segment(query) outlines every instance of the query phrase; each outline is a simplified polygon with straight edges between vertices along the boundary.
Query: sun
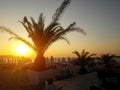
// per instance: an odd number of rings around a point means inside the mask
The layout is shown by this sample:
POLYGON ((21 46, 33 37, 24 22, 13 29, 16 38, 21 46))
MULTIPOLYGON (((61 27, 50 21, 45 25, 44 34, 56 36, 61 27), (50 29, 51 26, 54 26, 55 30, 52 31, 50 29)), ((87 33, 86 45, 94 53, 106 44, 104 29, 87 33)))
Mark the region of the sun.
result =
POLYGON ((15 49, 17 54, 22 55, 27 55, 25 54, 29 53, 28 47, 22 44, 17 46, 16 47, 15 49))

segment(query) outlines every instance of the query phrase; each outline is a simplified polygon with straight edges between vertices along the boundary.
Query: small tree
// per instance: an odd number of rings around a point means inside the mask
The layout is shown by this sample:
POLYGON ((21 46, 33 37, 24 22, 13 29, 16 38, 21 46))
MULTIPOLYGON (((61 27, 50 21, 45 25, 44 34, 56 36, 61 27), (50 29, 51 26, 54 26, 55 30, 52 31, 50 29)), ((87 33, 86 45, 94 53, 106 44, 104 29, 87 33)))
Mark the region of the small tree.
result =
POLYGON ((115 58, 119 58, 116 56, 118 55, 112 54, 106 53, 108 54, 102 54, 97 58, 102 61, 106 68, 110 68, 112 63, 116 62, 115 61, 115 58))
POLYGON ((80 66, 81 67, 79 72, 80 74, 84 74, 88 73, 87 69, 84 67, 89 64, 88 63, 92 60, 94 60, 94 56, 97 54, 89 54, 89 52, 87 52, 84 50, 82 50, 81 55, 78 51, 74 51, 73 54, 75 54, 77 57, 75 64, 80 66))
POLYGON ((0 26, 0 29, 9 33, 13 35, 14 36, 9 39, 12 39, 14 38, 20 40, 35 50, 37 55, 36 56, 33 67, 33 70, 38 71, 45 70, 45 59, 44 54, 47 49, 55 42, 61 39, 64 40, 66 40, 69 44, 69 42, 65 37, 66 33, 72 32, 75 31, 81 32, 82 34, 86 34, 83 29, 79 28, 75 26, 77 24, 74 22, 67 27, 68 28, 63 28, 60 23, 59 21, 61 16, 65 9, 70 3, 70 0, 64 0, 60 7, 57 8, 55 14, 53 14, 52 20, 50 24, 46 27, 45 28, 44 19, 43 13, 41 13, 39 18, 38 22, 34 22, 36 21, 31 17, 31 22, 29 21, 28 20, 26 16, 23 19, 23 21, 20 21, 25 28, 27 32, 29 37, 30 37, 33 42, 33 44, 32 44, 25 39, 21 37, 8 28, 4 27, 5 26, 0 26))

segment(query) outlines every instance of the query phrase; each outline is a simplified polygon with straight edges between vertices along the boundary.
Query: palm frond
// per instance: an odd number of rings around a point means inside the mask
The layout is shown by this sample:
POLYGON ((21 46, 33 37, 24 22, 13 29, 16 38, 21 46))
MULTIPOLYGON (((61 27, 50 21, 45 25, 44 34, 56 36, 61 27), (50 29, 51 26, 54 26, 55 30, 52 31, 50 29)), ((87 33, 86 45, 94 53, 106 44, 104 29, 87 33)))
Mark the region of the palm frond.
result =
POLYGON ((61 32, 57 33, 56 36, 62 36, 66 34, 67 33, 75 31, 82 32, 80 33, 85 34, 84 30, 80 28, 75 27, 75 22, 74 22, 68 26, 69 27, 64 30, 61 30, 61 32))
POLYGON ((54 32, 52 31, 53 29, 54 28, 60 25, 59 23, 52 23, 50 24, 46 27, 44 32, 45 36, 48 36, 51 31, 54 32))
POLYGON ((9 33, 10 34, 14 35, 16 37, 20 36, 18 35, 12 31, 8 28, 3 26, 0 26, 0 29, 3 31, 5 31, 9 33))
POLYGON ((30 17, 31 19, 34 30, 35 31, 39 31, 39 26, 38 25, 33 18, 34 17, 30 17))
POLYGON ((34 46, 29 42, 21 37, 10 37, 9 40, 14 39, 15 39, 19 40, 23 42, 30 47, 35 51, 36 51, 38 50, 34 47, 36 46, 34 46))
POLYGON ((64 0, 60 7, 56 9, 56 11, 52 18, 52 23, 57 22, 60 18, 60 17, 64 11, 66 7, 70 4, 71 0, 64 0))
POLYGON ((6 32, 14 36, 15 37, 10 37, 9 40, 13 39, 14 38, 19 40, 23 42, 33 49, 34 50, 36 51, 36 48, 29 42, 18 35, 12 31, 8 28, 3 26, 0 26, 0 28, 1 30, 6 32))
POLYGON ((40 25, 39 27, 39 23, 38 25, 32 17, 30 17, 32 22, 33 27, 33 31, 36 36, 37 34, 37 37, 41 37, 39 36, 43 35, 43 31, 41 27, 40 25))
POLYGON ((85 32, 82 28, 76 27, 75 28, 76 22, 74 22, 68 26, 65 30, 65 31, 69 31, 70 32, 74 30, 80 32, 85 35, 87 34, 85 32))
POLYGON ((55 27, 51 28, 53 30, 48 30, 48 32, 46 32, 45 37, 47 42, 53 41, 54 39, 54 41, 59 38, 60 38, 59 35, 56 34, 64 30, 61 26, 57 25, 58 26, 53 26, 55 27))
POLYGON ((64 37, 60 37, 61 40, 65 40, 69 45, 71 43, 68 41, 69 40, 64 37))
POLYGON ((78 51, 74 51, 73 54, 76 54, 78 57, 79 59, 81 57, 79 52, 78 51))
MULTIPOLYGON (((31 23, 28 21, 26 22, 23 18, 23 22, 21 21, 19 21, 25 28, 29 35, 29 37, 32 37, 30 36, 34 34, 34 33, 32 29, 33 28, 31 23), (26 24, 27 24, 27 25, 26 26, 26 24)), ((25 18, 25 17, 24 16, 24 18, 25 18)), ((27 19, 27 18, 26 17, 26 19, 27 19)))
POLYGON ((94 53, 89 56, 95 56, 97 54, 94 53))
POLYGON ((43 30, 44 30, 44 21, 45 17, 44 19, 43 14, 42 12, 39 17, 38 24, 40 29, 43 30))

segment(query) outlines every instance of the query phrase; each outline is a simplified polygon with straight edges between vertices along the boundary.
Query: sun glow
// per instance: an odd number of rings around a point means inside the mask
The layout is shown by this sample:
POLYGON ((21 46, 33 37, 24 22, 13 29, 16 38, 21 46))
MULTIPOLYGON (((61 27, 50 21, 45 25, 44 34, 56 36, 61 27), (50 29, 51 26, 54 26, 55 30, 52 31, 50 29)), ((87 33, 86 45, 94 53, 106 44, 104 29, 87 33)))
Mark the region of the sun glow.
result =
POLYGON ((18 45, 15 49, 16 53, 20 55, 25 55, 29 53, 29 51, 28 47, 22 44, 20 45, 18 45))

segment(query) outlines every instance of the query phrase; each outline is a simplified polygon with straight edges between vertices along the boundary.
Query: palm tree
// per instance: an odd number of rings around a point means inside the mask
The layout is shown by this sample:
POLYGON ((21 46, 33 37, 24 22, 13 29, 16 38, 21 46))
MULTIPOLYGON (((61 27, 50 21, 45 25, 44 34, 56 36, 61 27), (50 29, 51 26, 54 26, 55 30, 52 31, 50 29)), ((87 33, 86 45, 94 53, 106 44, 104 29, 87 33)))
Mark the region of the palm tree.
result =
POLYGON ((34 22, 36 21, 31 17, 31 22, 29 21, 28 20, 26 16, 22 19, 24 20, 19 22, 25 27, 25 28, 27 32, 29 37, 33 42, 33 44, 32 44, 25 39, 21 37, 8 28, 3 26, 0 26, 0 29, 9 33, 13 35, 14 36, 9 38, 12 39, 14 38, 20 40, 29 46, 34 50, 35 50, 37 55, 36 56, 33 67, 34 70, 45 70, 45 61, 44 54, 47 49, 55 42, 61 39, 66 41, 68 44, 69 42, 65 37, 66 33, 70 32, 75 31, 81 32, 82 34, 86 34, 83 29, 80 28, 75 26, 77 24, 74 22, 67 27, 68 28, 63 28, 60 23, 59 21, 61 16, 65 9, 70 3, 70 0, 64 0, 60 7, 58 7, 53 15, 51 23, 47 26, 45 27, 44 23, 45 17, 44 19, 43 13, 40 14, 38 22, 34 22))
POLYGON ((110 67, 113 62, 115 62, 115 58, 118 58, 117 55, 113 54, 105 53, 107 54, 102 54, 97 58, 100 60, 105 64, 105 67, 110 67))
POLYGON ((78 51, 74 51, 73 54, 77 55, 77 58, 75 64, 80 66, 81 68, 80 67, 80 72, 78 73, 82 74, 86 74, 88 72, 86 68, 85 69, 86 64, 87 66, 88 64, 91 60, 94 60, 94 56, 97 54, 89 54, 91 53, 84 51, 86 50, 82 50, 81 55, 78 51))

